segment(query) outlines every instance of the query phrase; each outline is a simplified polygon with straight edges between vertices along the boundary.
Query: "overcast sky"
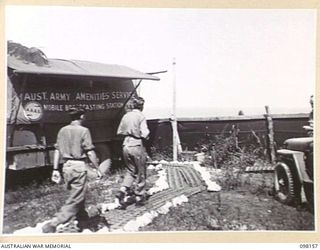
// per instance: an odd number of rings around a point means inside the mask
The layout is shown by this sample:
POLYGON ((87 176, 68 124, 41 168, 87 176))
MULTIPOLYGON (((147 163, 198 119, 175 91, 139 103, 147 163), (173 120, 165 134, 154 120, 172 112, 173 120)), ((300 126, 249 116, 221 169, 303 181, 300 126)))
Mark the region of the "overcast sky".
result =
POLYGON ((6 6, 6 38, 30 47, 40 47, 49 58, 77 59, 124 65, 146 72, 168 70, 167 73, 159 75, 161 82, 146 81, 142 83, 141 95, 146 99, 146 112, 149 116, 157 108, 165 108, 169 114, 172 104, 173 58, 176 58, 177 112, 186 116, 184 112, 187 108, 190 116, 202 116, 209 107, 211 116, 226 115, 241 109, 247 114, 264 113, 264 105, 269 105, 272 111, 285 113, 310 112, 309 97, 315 91, 316 10, 293 10, 197 9, 159 9, 72 7, 6 6), (194 114, 203 109, 203 114, 194 114))

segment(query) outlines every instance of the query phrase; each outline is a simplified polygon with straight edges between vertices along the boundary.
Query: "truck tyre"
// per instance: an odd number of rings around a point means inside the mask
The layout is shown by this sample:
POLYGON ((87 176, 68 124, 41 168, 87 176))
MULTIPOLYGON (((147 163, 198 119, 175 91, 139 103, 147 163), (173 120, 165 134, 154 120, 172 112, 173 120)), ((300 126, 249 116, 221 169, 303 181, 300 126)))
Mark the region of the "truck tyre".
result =
POLYGON ((110 171, 112 163, 111 156, 111 151, 109 145, 103 144, 100 144, 96 145, 96 153, 100 163, 99 166, 99 171, 104 175, 108 174, 110 171))
POLYGON ((100 163, 99 167, 99 171, 100 171, 102 175, 107 175, 110 171, 112 163, 112 161, 109 157, 109 159, 107 159, 100 163))
POLYGON ((288 166, 286 164, 282 163, 278 163, 275 168, 274 173, 274 180, 275 194, 276 198, 282 203, 285 204, 292 204, 295 200, 295 196, 294 181, 293 177, 292 172, 288 166))

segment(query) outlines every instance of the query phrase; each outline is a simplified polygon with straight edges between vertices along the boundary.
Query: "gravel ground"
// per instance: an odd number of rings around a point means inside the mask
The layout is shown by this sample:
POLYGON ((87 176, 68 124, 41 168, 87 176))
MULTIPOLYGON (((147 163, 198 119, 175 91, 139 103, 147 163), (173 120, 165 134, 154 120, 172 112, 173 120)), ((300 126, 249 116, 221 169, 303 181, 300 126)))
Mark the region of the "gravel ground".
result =
POLYGON ((161 215, 154 219, 153 223, 141 229, 140 231, 198 231, 217 230, 228 231, 232 230, 243 231, 266 230, 283 231, 314 230, 314 217, 310 212, 304 211, 298 211, 296 208, 283 205, 278 202, 269 196, 263 195, 255 195, 245 191, 234 191, 215 193, 203 192, 190 197, 189 202, 183 204, 179 207, 170 209, 172 210, 166 215, 161 215))
MULTIPOLYGON (((176 231, 221 230, 226 231, 235 230, 239 231, 274 230, 288 231, 311 230, 315 229, 314 215, 308 211, 300 211, 296 208, 279 203, 272 195, 272 181, 273 175, 269 173, 262 173, 238 174, 236 181, 230 183, 228 176, 223 170, 212 170, 213 180, 217 181, 222 187, 222 192, 211 192, 205 191, 189 197, 189 202, 170 209, 169 213, 156 217, 152 223, 140 229, 140 231, 176 231)), ((30 226, 34 226, 38 223, 50 219, 61 206, 68 195, 62 185, 55 185, 47 181, 31 184, 6 191, 5 197, 3 224, 3 233, 10 234, 18 229, 30 226)), ((118 189, 122 178, 122 172, 117 172, 107 179, 97 181, 92 178, 89 184, 89 190, 87 198, 87 206, 113 201, 115 193, 118 189)), ((149 179, 148 187, 151 187, 156 180, 156 170, 148 171, 149 179)))

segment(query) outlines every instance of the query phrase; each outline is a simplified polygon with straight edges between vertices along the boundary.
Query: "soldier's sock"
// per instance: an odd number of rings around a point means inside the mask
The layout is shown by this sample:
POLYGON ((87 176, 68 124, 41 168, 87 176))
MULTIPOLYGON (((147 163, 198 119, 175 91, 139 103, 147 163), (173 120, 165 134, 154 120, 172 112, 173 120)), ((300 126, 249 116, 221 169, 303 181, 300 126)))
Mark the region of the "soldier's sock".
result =
POLYGON ((146 204, 146 200, 147 200, 145 195, 137 195, 136 198, 136 206, 144 206, 146 204))

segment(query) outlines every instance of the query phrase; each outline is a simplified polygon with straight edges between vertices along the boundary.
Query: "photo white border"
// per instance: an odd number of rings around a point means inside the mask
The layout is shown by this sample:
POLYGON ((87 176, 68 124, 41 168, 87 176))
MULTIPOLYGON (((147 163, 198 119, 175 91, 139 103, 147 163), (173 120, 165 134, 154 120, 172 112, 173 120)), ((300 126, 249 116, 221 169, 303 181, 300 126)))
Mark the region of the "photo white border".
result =
MULTIPOLYGON (((192 243, 202 243, 206 242, 219 243, 309 243, 320 242, 319 223, 319 214, 320 208, 319 199, 320 181, 315 183, 315 190, 317 202, 315 210, 315 221, 316 231, 286 232, 270 231, 254 232, 169 232, 144 233, 98 234, 82 235, 84 234, 68 235, 61 234, 38 236, 16 236, 0 235, 0 243, 8 242, 27 243, 38 242, 49 243, 108 243, 113 242, 142 243, 146 242, 151 243, 177 242, 192 243)), ((115 1, 109 0, 93 0, 89 1, 79 0, 2 0, 0 3, 0 18, 1 22, 0 37, 4 38, 4 29, 5 5, 58 5, 63 6, 128 7, 169 8, 222 8, 245 9, 317 9, 317 41, 319 40, 319 1, 315 0, 230 0, 205 0, 193 1, 189 0, 179 1, 135 0, 130 1, 122 0, 115 1)), ((1 49, 0 54, 2 60, 0 60, 0 76, 6 76, 6 43, 4 39, 1 39, 0 46, 1 49)), ((6 98, 5 93, 5 78, 0 80, 0 92, 2 96, 0 104, 1 114, 1 120, 5 121, 5 103, 6 98)), ((317 42, 316 63, 316 93, 320 92, 319 81, 319 44, 317 42)), ((3 195, 4 193, 4 184, 0 185, 0 210, 3 209, 4 203, 3 195)), ((315 152, 318 152, 319 136, 317 125, 315 128, 315 152)), ((1 125, 2 130, 0 141, 5 143, 5 125, 2 121, 1 125)), ((5 145, 0 149, 0 153, 4 163, 5 152, 5 145)), ((0 173, 0 179, 3 181, 5 168, 3 163, 0 173)), ((316 124, 318 124, 319 115, 315 107, 315 116, 316 124)), ((320 171, 316 171, 315 179, 320 180, 320 171)), ((315 166, 319 165, 319 158, 316 154, 315 161, 315 166)), ((318 95, 315 95, 315 103, 320 103, 318 95)), ((1 219, 4 214, 1 212, 1 219)), ((2 228, 2 218, 0 227, 2 228)))

